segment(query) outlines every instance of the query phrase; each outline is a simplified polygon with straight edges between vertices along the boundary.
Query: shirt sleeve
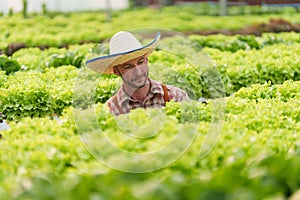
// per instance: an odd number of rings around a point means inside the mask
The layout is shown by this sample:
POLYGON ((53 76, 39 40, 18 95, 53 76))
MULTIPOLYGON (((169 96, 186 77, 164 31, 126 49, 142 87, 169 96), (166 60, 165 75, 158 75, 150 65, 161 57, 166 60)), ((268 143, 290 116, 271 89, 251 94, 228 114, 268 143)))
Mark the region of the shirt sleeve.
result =
POLYGON ((168 85, 167 88, 168 86, 169 92, 169 97, 171 101, 172 99, 176 102, 187 101, 185 100, 190 100, 190 99, 185 91, 177 87, 168 85))
POLYGON ((105 104, 106 104, 110 111, 110 113, 115 115, 119 115, 120 113, 117 107, 112 100, 112 96, 105 104))

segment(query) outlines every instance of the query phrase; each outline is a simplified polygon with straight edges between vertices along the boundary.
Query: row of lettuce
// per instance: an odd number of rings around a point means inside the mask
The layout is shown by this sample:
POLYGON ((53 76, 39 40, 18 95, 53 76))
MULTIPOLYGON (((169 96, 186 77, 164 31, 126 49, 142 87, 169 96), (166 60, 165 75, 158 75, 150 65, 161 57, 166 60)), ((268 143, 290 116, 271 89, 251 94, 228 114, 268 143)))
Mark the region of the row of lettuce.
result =
MULTIPOLYGON (((274 84, 280 84, 287 80, 300 81, 299 39, 297 33, 285 33, 276 35, 268 34, 265 38, 275 37, 281 42, 267 45, 258 49, 254 48, 241 49, 234 52, 221 50, 217 47, 203 47, 198 43, 206 43, 210 39, 200 36, 193 36, 189 38, 178 36, 163 39, 159 49, 150 56, 150 76, 154 79, 169 84, 176 85, 187 91, 190 97, 195 100, 202 97, 211 98, 229 96, 242 88, 255 84, 263 84, 267 82, 274 84)), ((1 71, 0 76, 0 111, 7 115, 9 120, 18 120, 24 117, 41 117, 56 114, 60 115, 65 108, 71 105, 73 101, 86 108, 92 98, 95 103, 103 103, 115 93, 121 82, 119 78, 113 75, 103 75, 94 73, 86 68, 84 61, 93 56, 107 54, 107 49, 105 45, 87 44, 72 46, 68 49, 51 48, 43 51, 37 48, 31 48, 19 50, 11 57, 1 56, 0 65, 2 70, 8 70, 17 63, 19 71, 1 71), (76 100, 74 94, 79 91, 87 97, 76 100)), ((220 36, 210 36, 211 45, 214 41, 220 41, 226 38, 220 36)), ((239 40, 240 36, 231 36, 223 43, 239 40)), ((262 37, 254 37, 250 41, 263 41, 262 37)))
MULTIPOLYGON (((121 83, 120 79, 112 75, 106 76, 94 73, 86 68, 84 61, 95 54, 107 54, 107 47, 93 44, 75 45, 67 49, 52 48, 42 51, 37 48, 22 49, 6 60, 13 60, 21 65, 19 71, 8 73, 1 71, 0 78, 0 110, 7 115, 11 129, 1 132, 0 183, 0 200, 90 199, 201 199, 205 200, 224 199, 299 199, 299 180, 300 150, 300 78, 299 41, 295 33, 273 35, 280 41, 256 48, 247 43, 249 48, 233 51, 211 46, 198 45, 209 38, 195 35, 189 39, 179 36, 163 39, 160 48, 150 56, 150 76, 157 80, 176 85, 186 90, 194 100, 204 96, 210 98, 207 105, 197 101, 181 103, 169 102, 163 110, 149 109, 137 109, 127 115, 117 118, 111 115, 103 103, 114 93, 121 83), (102 154, 110 153, 109 161, 122 162, 123 166, 130 163, 116 152, 110 151, 98 136, 103 135, 116 146, 125 151, 140 153, 155 152, 171 144, 174 138, 180 134, 180 129, 185 131, 168 155, 157 154, 154 160, 150 160, 146 163, 153 165, 164 161, 183 146, 190 144, 181 157, 162 169, 151 173, 125 173, 115 170, 99 159, 102 154), (76 60, 82 58, 81 65, 75 66, 76 60), (94 146, 99 154, 91 154, 94 146), (91 141, 86 140, 87 136, 93 136, 91 141), (60 114, 59 119, 52 114, 60 114), (209 145, 210 149, 202 148, 209 145)), ((224 43, 241 39, 237 36, 225 37, 220 35, 208 37, 216 41, 224 39, 224 43)), ((254 41, 262 41, 263 38, 254 37, 254 41)), ((135 167, 150 167, 144 163, 135 167)))
MULTIPOLYGON (((104 42, 99 45, 93 43, 82 45, 73 45, 66 48, 51 48, 44 50, 37 48, 30 48, 22 49, 15 53, 12 57, 3 55, 0 58, 0 69, 8 74, 17 71, 27 69, 34 69, 42 71, 48 67, 58 67, 64 65, 71 65, 79 68, 83 65, 83 61, 87 54, 108 54, 109 52, 107 46, 104 42)), ((261 49, 267 46, 278 44, 283 44, 288 45, 300 42, 299 35, 300 34, 292 32, 293 33, 287 33, 275 34, 265 33, 260 37, 256 37, 253 35, 226 36, 221 34, 219 35, 203 36, 195 35, 189 36, 190 41, 184 44, 194 46, 196 50, 203 48, 208 47, 225 51, 235 52, 241 50, 261 49)), ((172 46, 175 41, 183 45, 182 38, 175 40, 173 39, 168 46, 172 46)), ((181 35, 178 32, 177 37, 181 35)))
MULTIPOLYGON (((150 173, 134 174, 115 171, 97 160, 97 155, 92 155, 82 133, 78 130, 79 123, 76 119, 76 109, 72 107, 66 108, 59 120, 46 118, 22 118, 18 123, 10 122, 11 129, 2 133, 1 147, 2 151, 0 166, 0 198, 4 200, 9 199, 21 200, 26 199, 36 199, 40 200, 53 199, 174 199, 201 199, 205 200, 222 199, 297 199, 299 195, 299 179, 300 149, 300 94, 300 81, 286 81, 281 84, 257 84, 240 90, 232 96, 219 99, 209 100, 207 105, 194 101, 183 104, 170 102, 163 111, 165 115, 159 110, 135 110, 126 117, 115 119, 101 103, 88 112, 82 113, 78 117, 84 121, 81 128, 90 131, 83 134, 102 133, 121 149, 137 153, 154 152, 168 146, 181 129, 185 131, 185 136, 176 146, 186 142, 189 137, 196 135, 192 144, 178 160, 161 170, 150 173), (136 133, 131 131, 150 122, 146 118, 150 116, 154 117, 154 121, 163 121, 163 126, 156 136, 148 138, 129 138, 120 127, 124 119, 128 134, 136 133), (210 133, 213 122, 222 130, 214 135, 212 149, 206 156, 199 156, 201 147, 205 144, 206 136, 210 133), (97 129, 88 122, 94 121, 93 111, 97 113, 97 129), (217 121, 215 115, 219 115, 217 121)), ((107 151, 100 141, 96 140, 100 152, 107 151)), ((157 154, 156 162, 166 159, 157 154)))
POLYGON ((175 30, 180 32, 204 30, 235 30, 244 28, 256 24, 267 23, 272 19, 279 19, 285 20, 288 22, 278 25, 282 27, 299 24, 300 18, 299 13, 288 12, 280 14, 258 15, 248 15, 220 17, 200 15, 194 13, 201 11, 196 7, 191 6, 184 9, 180 7, 168 7, 156 10, 148 8, 125 11, 118 11, 114 12, 111 22, 106 23, 106 12, 65 13, 57 14, 51 17, 37 14, 24 19, 19 15, 8 17, 4 17, 0 18, 0 50, 4 53, 8 53, 13 45, 21 45, 21 46, 46 48, 51 47, 59 47, 67 45, 78 44, 89 42, 98 42, 107 39, 114 33, 121 30, 133 30, 148 27, 155 27, 175 30), (173 16, 176 12, 176 17, 173 16))

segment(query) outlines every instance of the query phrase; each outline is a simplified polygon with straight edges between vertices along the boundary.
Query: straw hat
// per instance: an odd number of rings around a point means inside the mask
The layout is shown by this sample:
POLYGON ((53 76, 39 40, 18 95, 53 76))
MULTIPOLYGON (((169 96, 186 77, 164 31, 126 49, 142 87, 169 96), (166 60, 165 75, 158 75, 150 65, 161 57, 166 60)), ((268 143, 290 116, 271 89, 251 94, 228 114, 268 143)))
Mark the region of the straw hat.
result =
POLYGON ((109 43, 110 54, 106 56, 97 57, 86 61, 87 66, 94 71, 100 73, 109 74, 113 73, 113 67, 122 64, 131 60, 150 53, 157 47, 160 36, 160 33, 157 34, 153 41, 148 44, 144 46, 138 41, 134 35, 129 32, 123 31, 114 34, 109 43))

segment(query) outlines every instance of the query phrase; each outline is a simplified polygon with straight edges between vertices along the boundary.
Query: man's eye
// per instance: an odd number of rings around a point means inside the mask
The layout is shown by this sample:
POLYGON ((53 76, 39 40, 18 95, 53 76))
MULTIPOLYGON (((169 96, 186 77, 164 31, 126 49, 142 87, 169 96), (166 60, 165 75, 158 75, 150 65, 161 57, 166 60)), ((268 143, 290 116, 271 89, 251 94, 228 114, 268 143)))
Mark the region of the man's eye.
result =
POLYGON ((126 69, 131 69, 133 67, 131 65, 127 65, 122 68, 126 69))

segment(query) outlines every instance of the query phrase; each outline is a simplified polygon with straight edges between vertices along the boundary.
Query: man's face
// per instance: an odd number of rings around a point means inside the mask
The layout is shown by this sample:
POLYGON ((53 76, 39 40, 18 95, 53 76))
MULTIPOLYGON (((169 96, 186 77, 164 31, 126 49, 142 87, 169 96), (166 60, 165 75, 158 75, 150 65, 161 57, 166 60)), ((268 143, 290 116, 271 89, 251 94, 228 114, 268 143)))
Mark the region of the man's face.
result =
POLYGON ((148 56, 145 55, 129 61, 120 65, 115 67, 116 73, 120 75, 121 76, 124 83, 132 87, 133 88, 139 88, 143 87, 146 83, 148 78, 148 56))

